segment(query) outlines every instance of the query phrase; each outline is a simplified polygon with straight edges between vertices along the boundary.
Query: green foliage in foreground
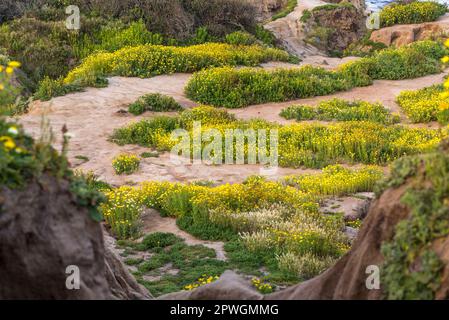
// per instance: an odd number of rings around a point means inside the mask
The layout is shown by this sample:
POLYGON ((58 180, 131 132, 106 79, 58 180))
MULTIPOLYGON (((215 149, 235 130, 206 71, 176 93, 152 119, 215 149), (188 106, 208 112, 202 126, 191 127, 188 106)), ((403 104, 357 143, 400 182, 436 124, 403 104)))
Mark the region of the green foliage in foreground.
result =
POLYGON ((385 242, 382 247, 382 253, 385 258, 382 278, 383 288, 388 299, 400 299, 411 300, 420 299, 427 300, 435 298, 435 294, 441 284, 441 273, 443 269, 443 263, 434 250, 432 246, 438 239, 449 236, 449 208, 448 204, 449 190, 449 145, 446 141, 438 152, 416 157, 407 157, 395 162, 390 178, 384 182, 384 187, 397 187, 407 180, 411 183, 400 200, 410 209, 409 217, 399 222, 395 228, 395 234, 393 238, 385 242))
POLYGON ((280 69, 272 71, 250 68, 235 69, 226 67, 208 69, 195 73, 189 82, 185 90, 187 95, 192 99, 201 103, 222 107, 237 108, 249 105, 270 102, 278 102, 329 94, 359 86, 365 86, 371 84, 373 80, 380 79, 398 80, 418 77, 441 72, 442 65, 440 59, 446 54, 446 50, 441 44, 431 41, 421 41, 399 48, 390 48, 374 53, 372 57, 367 57, 342 65, 335 71, 328 71, 321 68, 306 66, 298 70, 290 70, 280 69))
POLYGON ((381 26, 384 27, 391 26, 397 24, 413 24, 434 21, 447 12, 447 5, 432 1, 415 1, 408 3, 393 3, 386 6, 380 11, 380 18, 381 26))
POLYGON ((283 117, 287 119, 294 119, 298 121, 315 119, 328 121, 332 120, 343 121, 370 121, 383 124, 391 124, 400 122, 399 116, 393 115, 380 103, 371 103, 363 101, 354 101, 352 102, 340 99, 334 99, 321 102, 315 107, 304 105, 294 105, 282 110, 280 114, 283 117))
MULTIPOLYGON (((25 134, 22 128, 15 123, 6 121, 0 117, 0 187, 4 186, 11 189, 24 188, 28 182, 39 179, 44 174, 52 175, 59 179, 67 179, 70 183, 70 190, 76 197, 79 206, 87 208, 92 218, 98 221, 102 219, 97 207, 104 200, 104 196, 94 187, 91 180, 86 179, 81 175, 74 175, 68 166, 68 162, 65 154, 59 154, 45 139, 35 142, 32 138, 25 134)), ((65 141, 63 148, 65 151, 67 141, 65 141)))

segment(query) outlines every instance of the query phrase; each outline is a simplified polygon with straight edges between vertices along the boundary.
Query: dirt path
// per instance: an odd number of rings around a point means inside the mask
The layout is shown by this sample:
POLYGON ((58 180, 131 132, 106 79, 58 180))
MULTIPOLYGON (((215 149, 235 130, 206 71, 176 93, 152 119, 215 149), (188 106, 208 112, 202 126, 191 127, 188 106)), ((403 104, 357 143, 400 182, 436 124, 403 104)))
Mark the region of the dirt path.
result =
MULTIPOLYGON (((245 108, 229 110, 239 118, 244 119, 248 119, 256 117, 285 124, 294 122, 294 120, 287 120, 279 116, 281 110, 293 104, 302 104, 315 105, 321 101, 333 98, 338 98, 350 100, 363 100, 373 102, 379 102, 385 105, 390 111, 400 113, 401 111, 395 100, 401 91, 406 90, 414 90, 441 83, 447 73, 440 73, 442 74, 431 75, 419 78, 393 81, 394 80, 376 80, 372 86, 354 88, 348 91, 340 92, 330 95, 310 98, 278 103, 269 103, 250 106, 245 108)), ((402 115, 404 121, 408 120, 402 115)), ((422 124, 418 126, 427 126, 422 124)))
MULTIPOLYGON (((181 166, 171 162, 168 154, 161 154, 160 157, 143 159, 140 170, 134 174, 120 176, 115 174, 111 165, 112 159, 119 154, 125 152, 139 154, 150 149, 133 145, 120 146, 108 140, 114 129, 118 128, 146 117, 152 116, 151 112, 139 117, 119 112, 126 109, 129 104, 145 93, 156 92, 173 96, 183 107, 192 107, 197 104, 185 98, 183 91, 184 87, 190 76, 186 74, 176 74, 160 76, 148 79, 116 77, 111 79, 108 87, 99 89, 89 87, 86 91, 55 98, 48 102, 36 102, 32 104, 30 112, 19 119, 29 133, 36 137, 40 135, 40 124, 44 113, 48 119, 56 137, 55 146, 60 149, 61 141, 60 129, 65 124, 72 136, 69 146, 68 156, 73 168, 85 171, 91 170, 103 180, 114 185, 135 184, 150 180, 181 182, 204 180, 213 180, 219 183, 234 183, 243 181, 246 177, 260 173, 260 165, 227 165, 219 166, 206 164, 181 166)), ((269 178, 275 179, 286 175, 308 171, 284 168, 280 168, 278 172, 269 178)))
POLYGON ((271 22, 265 25, 265 28, 273 33, 275 37, 279 40, 285 49, 291 53, 303 59, 308 56, 323 55, 318 49, 304 42, 304 34, 302 28, 302 23, 299 19, 303 16, 303 11, 307 9, 310 10, 317 6, 326 4, 326 2, 319 0, 299 0, 297 5, 293 11, 285 17, 271 22))
MULTIPOLYGON (((158 158, 142 159, 141 170, 130 176, 119 176, 115 174, 111 165, 112 159, 120 153, 125 152, 139 154, 149 149, 132 145, 120 146, 108 141, 114 129, 152 115, 148 112, 144 116, 137 117, 119 112, 141 95, 151 92, 158 92, 172 96, 185 107, 191 107, 197 105, 185 97, 183 89, 190 76, 186 74, 176 74, 174 75, 165 75, 147 79, 115 77, 111 79, 109 87, 100 89, 90 88, 83 92, 71 94, 53 99, 48 102, 37 102, 32 105, 29 113, 21 117, 20 121, 33 136, 39 136, 42 115, 46 113, 57 138, 55 143, 59 148, 61 141, 59 131, 65 123, 73 137, 70 142, 68 156, 74 168, 86 171, 92 170, 104 180, 114 185, 133 184, 148 180, 175 181, 179 182, 205 180, 214 180, 220 183, 231 183, 240 182, 251 175, 259 174, 260 167, 256 165, 228 165, 220 166, 203 164, 199 165, 180 166, 171 162, 168 154, 163 154, 158 158)), ((361 99, 369 101, 379 101, 394 112, 400 111, 394 101, 396 96, 403 90, 416 89, 443 81, 444 73, 415 79, 396 81, 376 81, 372 86, 354 89, 327 96, 304 99, 280 103, 270 103, 239 109, 228 110, 239 118, 246 119, 257 117, 281 123, 291 122, 280 117, 279 112, 287 106, 294 104, 315 104, 323 100, 335 97, 347 99, 361 99)), ((304 172, 304 170, 281 168, 271 178, 276 179, 281 176, 304 172)))

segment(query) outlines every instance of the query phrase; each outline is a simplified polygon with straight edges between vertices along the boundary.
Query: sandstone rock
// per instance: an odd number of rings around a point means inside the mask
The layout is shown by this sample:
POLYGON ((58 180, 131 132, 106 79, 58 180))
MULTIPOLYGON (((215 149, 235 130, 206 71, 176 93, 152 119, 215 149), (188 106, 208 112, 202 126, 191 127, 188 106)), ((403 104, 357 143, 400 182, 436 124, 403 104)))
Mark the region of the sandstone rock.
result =
POLYGON ((342 6, 331 9, 315 10, 311 11, 311 18, 305 23, 304 28, 306 35, 306 42, 312 44, 321 50, 328 52, 338 50, 343 50, 350 44, 356 42, 362 38, 365 33, 366 28, 365 23, 366 19, 362 10, 354 6, 342 6))
POLYGON ((45 176, 38 182, 32 182, 22 190, 10 190, 5 188, 0 190, 0 275, 0 299, 105 299, 109 297, 109 290, 105 275, 105 270, 103 248, 103 242, 100 225, 92 219, 86 209, 78 207, 66 181, 57 181, 55 177, 45 176), (80 269, 80 290, 67 290, 66 285, 66 268, 72 264, 80 269))
POLYGON ((144 287, 140 285, 130 273, 119 257, 115 247, 115 240, 104 230, 103 234, 105 246, 105 250, 104 254, 105 258, 105 273, 111 294, 111 298, 119 300, 145 300, 152 299, 151 295, 144 287))
MULTIPOLYGON (((88 210, 77 205, 75 197, 71 192, 67 181, 45 175, 37 181, 32 182, 22 190, 0 189, 0 299, 150 299, 151 297, 144 288, 138 285, 109 246, 104 248, 101 226, 90 217, 88 210), (69 290, 66 286, 66 279, 71 274, 66 274, 67 266, 78 266, 80 273, 80 290, 69 290)), ((111 238, 105 234, 108 245, 111 238)))
POLYGON ((445 37, 449 31, 449 16, 446 15, 437 21, 419 24, 397 25, 373 31, 369 40, 382 43, 388 46, 394 46, 398 47, 409 44, 416 41, 431 39, 435 37, 445 37))
POLYGON ((266 18, 270 16, 275 11, 279 10, 287 4, 287 0, 246 0, 251 4, 258 10, 258 14, 262 17, 266 18))
POLYGON ((183 291, 175 293, 171 293, 160 297, 157 299, 164 300, 259 300, 264 297, 252 287, 242 278, 232 271, 225 271, 219 280, 207 285, 202 286, 192 291, 183 291))

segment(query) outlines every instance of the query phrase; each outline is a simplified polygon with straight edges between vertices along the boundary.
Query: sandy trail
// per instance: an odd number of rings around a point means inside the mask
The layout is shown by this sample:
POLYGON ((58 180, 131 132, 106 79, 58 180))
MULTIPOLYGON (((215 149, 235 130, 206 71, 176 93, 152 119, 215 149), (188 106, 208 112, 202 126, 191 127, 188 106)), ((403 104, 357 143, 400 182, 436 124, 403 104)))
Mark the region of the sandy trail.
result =
MULTIPOLYGON (((197 165, 180 166, 170 161, 169 154, 161 154, 159 158, 142 159, 141 169, 137 173, 127 176, 119 176, 114 173, 111 162, 116 155, 123 152, 139 154, 150 149, 133 145, 119 146, 107 140, 115 129, 153 114, 151 112, 138 117, 118 111, 126 109, 127 105, 145 93, 156 92, 172 96, 184 107, 192 107, 197 104, 184 97, 184 87, 190 77, 187 73, 161 76, 147 79, 116 77, 110 79, 108 88, 89 88, 84 92, 75 93, 53 99, 48 102, 36 102, 32 104, 30 112, 19 119, 27 131, 36 137, 39 136, 42 114, 46 113, 56 137, 55 145, 60 148, 60 130, 65 123, 73 137, 70 142, 68 156, 74 168, 86 171, 91 170, 104 180, 114 185, 135 184, 149 180, 186 182, 184 181, 213 180, 219 183, 234 183, 242 181, 251 175, 259 174, 260 165, 226 165, 220 166, 203 164, 197 165), (87 157, 89 161, 81 160, 78 156, 87 157)), ((394 99, 403 90, 419 89, 437 83, 441 83, 445 74, 438 74, 415 79, 396 81, 376 81, 373 85, 331 95, 278 103, 270 103, 229 110, 239 118, 246 119, 257 117, 284 124, 291 122, 279 117, 279 111, 292 104, 309 104, 314 105, 320 101, 335 97, 347 99, 360 99, 382 103, 393 112, 400 111, 394 99)), ((285 175, 306 172, 311 170, 281 168, 270 178, 275 179, 285 175)), ((268 68, 276 65, 269 65, 268 68)))
MULTIPOLYGON (((191 107, 197 104, 186 98, 183 92, 184 87, 190 76, 186 74, 177 74, 173 75, 165 75, 147 79, 117 77, 111 78, 108 88, 89 88, 84 92, 75 93, 55 98, 48 102, 36 102, 32 104, 30 112, 19 119, 29 133, 36 137, 40 136, 40 124, 44 113, 54 131, 55 139, 55 146, 60 149, 61 143, 61 128, 66 125, 72 137, 69 145, 68 156, 73 168, 85 171, 92 171, 105 181, 115 186, 126 184, 132 185, 149 180, 184 182, 188 181, 213 180, 219 183, 232 183, 241 182, 249 176, 260 174, 261 167, 257 165, 226 165, 220 166, 203 164, 181 166, 171 162, 169 154, 162 154, 157 158, 142 159, 140 170, 132 175, 116 175, 111 164, 113 158, 119 154, 125 152, 139 154, 150 149, 133 145, 120 146, 108 140, 114 129, 153 115, 150 111, 139 117, 119 112, 127 109, 127 105, 131 103, 144 93, 157 92, 172 96, 184 107, 191 107), (80 157, 87 158, 88 160, 79 159, 80 157)), ((269 179, 277 179, 282 176, 311 171, 308 170, 281 168, 269 179)), ((169 115, 173 113, 158 113, 169 115)))

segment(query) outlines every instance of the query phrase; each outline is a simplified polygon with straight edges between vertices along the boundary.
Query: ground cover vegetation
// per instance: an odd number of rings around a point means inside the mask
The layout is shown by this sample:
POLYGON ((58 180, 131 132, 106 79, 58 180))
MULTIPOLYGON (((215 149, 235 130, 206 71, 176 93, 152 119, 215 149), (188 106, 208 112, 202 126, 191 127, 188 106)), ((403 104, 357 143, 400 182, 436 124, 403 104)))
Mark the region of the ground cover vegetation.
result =
POLYGON ((353 87, 371 85, 373 80, 380 79, 396 80, 416 77, 441 72, 443 63, 439 60, 446 54, 446 49, 442 44, 431 41, 421 41, 399 48, 390 48, 379 51, 370 56, 342 65, 335 71, 329 71, 321 68, 306 66, 298 70, 279 69, 274 71, 270 71, 254 68, 246 68, 236 69, 228 67, 212 68, 195 73, 186 88, 186 94, 192 99, 201 103, 217 106, 232 108, 238 108, 253 104, 284 101, 329 94, 339 91, 347 90, 353 87))
POLYGON ((280 114, 283 117, 287 119, 294 119, 298 121, 307 120, 320 120, 329 121, 333 120, 342 121, 369 121, 384 124, 391 124, 398 123, 400 120, 398 115, 392 115, 381 103, 371 103, 363 101, 348 101, 340 99, 334 99, 321 102, 315 107, 307 105, 293 105, 282 110, 280 114))
MULTIPOLYGON (((285 167, 298 167, 321 168, 329 164, 344 163, 385 164, 406 154, 414 154, 430 151, 436 147, 441 139, 448 134, 445 128, 437 130, 421 128, 409 128, 401 125, 387 126, 378 123, 365 121, 355 121, 337 122, 329 124, 315 123, 301 123, 282 126, 278 124, 256 119, 244 121, 236 119, 224 110, 203 106, 181 112, 179 116, 168 117, 160 116, 149 119, 145 119, 115 130, 111 138, 118 144, 135 144, 155 148, 161 151, 170 151, 180 141, 171 138, 171 131, 181 128, 188 130, 193 135, 193 121, 201 121, 201 132, 205 133, 212 128, 222 133, 222 146, 226 146, 225 136, 226 130, 233 129, 263 129, 267 130, 267 136, 271 135, 271 130, 278 129, 279 151, 279 165, 285 167)), ((267 143, 267 147, 264 151, 268 155, 270 151, 267 143)), ((202 151, 208 143, 203 140, 202 151)), ((236 159, 235 147, 232 159, 236 159)), ((223 159, 219 157, 218 162, 223 164, 223 159)), ((244 157, 247 159, 247 149, 244 157)), ((249 142, 244 142, 247 147, 249 142)))
POLYGON ((156 93, 148 94, 142 96, 129 106, 128 109, 129 112, 135 115, 139 115, 147 111, 159 112, 170 111, 178 111, 182 110, 181 105, 172 97, 156 93))
POLYGON ((425 123, 433 121, 439 121, 442 125, 449 124, 449 102, 448 98, 444 93, 444 89, 443 85, 435 85, 427 88, 411 91, 404 91, 397 97, 397 101, 403 111, 413 123, 425 123))
POLYGON ((380 12, 380 18, 381 26, 384 27, 400 24, 412 24, 435 21, 436 20, 447 12, 447 5, 432 1, 413 1, 409 2, 401 1, 400 2, 392 3, 384 7, 380 12))
POLYGON ((225 269, 236 269, 254 276, 261 276, 261 283, 284 284, 301 279, 307 279, 323 271, 349 248, 349 240, 343 233, 345 222, 340 214, 324 215, 318 211, 320 201, 327 196, 339 196, 360 191, 370 191, 383 174, 380 168, 372 166, 350 169, 339 166, 330 166, 321 173, 291 176, 282 181, 274 182, 255 176, 240 184, 213 186, 164 182, 147 182, 138 187, 123 186, 106 192, 107 201, 101 207, 107 223, 116 236, 125 240, 118 243, 135 250, 149 250, 157 254, 149 260, 130 261, 134 265, 138 265, 137 278, 155 293, 196 288, 195 280, 204 274, 213 278, 220 275, 225 269), (145 208, 156 208, 162 215, 176 218, 178 226, 199 238, 211 240, 224 240, 228 261, 217 261, 214 250, 199 246, 187 246, 179 243, 176 237, 157 233, 146 236, 142 242, 132 240, 140 235, 140 216, 145 208), (176 275, 167 274, 152 282, 143 281, 142 275, 156 275, 155 270, 169 263, 181 271, 176 275), (207 262, 202 255, 183 259, 177 254, 178 250, 200 250, 207 253, 207 262), (264 276, 260 271, 261 265, 269 269, 269 275, 264 276), (188 272, 188 277, 182 272, 188 272))

